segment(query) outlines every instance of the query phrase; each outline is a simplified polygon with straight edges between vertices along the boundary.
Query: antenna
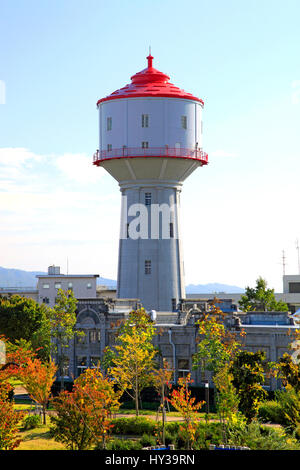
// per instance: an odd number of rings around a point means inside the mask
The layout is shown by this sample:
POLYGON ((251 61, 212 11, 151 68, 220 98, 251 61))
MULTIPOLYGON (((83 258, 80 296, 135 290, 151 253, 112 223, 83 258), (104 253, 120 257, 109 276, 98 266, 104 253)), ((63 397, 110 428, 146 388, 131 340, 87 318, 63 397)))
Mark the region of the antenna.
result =
POLYGON ((286 260, 284 249, 282 252, 282 257, 283 273, 283 277, 285 274, 285 268, 286 264, 285 260, 286 260))
POLYGON ((299 248, 299 243, 297 238, 296 242, 296 246, 298 261, 298 274, 300 274, 300 263, 299 248))

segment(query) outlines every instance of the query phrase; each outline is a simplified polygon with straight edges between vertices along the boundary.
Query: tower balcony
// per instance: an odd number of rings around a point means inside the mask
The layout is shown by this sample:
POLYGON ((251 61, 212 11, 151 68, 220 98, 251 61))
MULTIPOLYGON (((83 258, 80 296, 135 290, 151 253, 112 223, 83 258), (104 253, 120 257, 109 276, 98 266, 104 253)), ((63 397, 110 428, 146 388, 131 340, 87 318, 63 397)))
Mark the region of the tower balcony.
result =
POLYGON ((204 152, 201 148, 194 149, 178 148, 172 148, 167 146, 163 147, 150 147, 146 148, 140 147, 125 147, 121 148, 117 148, 109 150, 97 150, 93 156, 93 165, 100 166, 103 161, 126 158, 149 158, 153 157, 160 158, 175 158, 196 160, 201 163, 201 166, 208 164, 208 154, 204 152))

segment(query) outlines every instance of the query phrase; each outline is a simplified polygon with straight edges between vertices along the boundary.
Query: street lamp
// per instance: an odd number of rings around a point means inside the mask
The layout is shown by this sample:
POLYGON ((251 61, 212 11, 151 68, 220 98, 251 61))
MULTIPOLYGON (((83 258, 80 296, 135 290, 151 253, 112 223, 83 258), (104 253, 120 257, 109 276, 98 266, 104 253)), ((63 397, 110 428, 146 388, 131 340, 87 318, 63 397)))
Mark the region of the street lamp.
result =
POLYGON ((208 419, 209 411, 209 380, 206 380, 205 383, 205 393, 206 409, 206 416, 207 418, 205 419, 208 419))

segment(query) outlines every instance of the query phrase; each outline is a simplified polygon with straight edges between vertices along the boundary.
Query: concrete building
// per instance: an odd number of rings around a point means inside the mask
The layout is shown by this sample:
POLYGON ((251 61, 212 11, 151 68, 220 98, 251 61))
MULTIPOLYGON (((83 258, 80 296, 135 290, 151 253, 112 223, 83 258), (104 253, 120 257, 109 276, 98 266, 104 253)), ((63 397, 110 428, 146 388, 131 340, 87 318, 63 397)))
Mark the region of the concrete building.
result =
POLYGON ((54 266, 49 266, 47 275, 38 275, 37 289, 38 293, 38 302, 47 304, 51 307, 53 307, 55 303, 58 289, 62 289, 63 291, 72 290, 76 299, 87 298, 96 298, 96 289, 97 277, 100 276, 95 274, 91 275, 60 274, 60 267, 54 266))
POLYGON ((154 309, 160 311, 175 311, 180 300, 185 297, 185 291, 183 257, 180 232, 180 194, 183 183, 194 170, 208 163, 208 156, 202 149, 202 117, 203 101, 171 84, 167 75, 152 67, 153 56, 148 55, 148 67, 132 76, 130 84, 97 101, 99 113, 99 148, 94 156, 94 165, 102 167, 118 181, 122 197, 121 231, 120 235, 117 288, 117 298, 139 298, 146 309, 154 309))
MULTIPOLYGON (((126 300, 115 299, 112 303, 104 299, 83 299, 78 303, 77 328, 85 333, 84 339, 74 339, 69 350, 69 365, 65 376, 76 377, 87 367, 94 367, 101 359, 106 346, 113 347, 115 343, 116 325, 120 320, 126 319, 131 309, 136 309, 139 305, 139 299, 126 300)), ((168 312, 157 312, 155 322, 156 329, 159 333, 154 340, 162 355, 175 370, 174 381, 190 372, 194 381, 195 386, 203 386, 206 380, 211 381, 211 374, 200 368, 192 370, 192 357, 197 348, 198 328, 196 323, 204 311, 209 311, 209 305, 205 302, 200 302, 191 306, 183 304, 185 309, 176 313, 168 312)), ((290 352, 289 346, 292 341, 291 333, 299 327, 292 315, 286 312, 270 312, 240 313, 234 312, 226 315, 225 324, 227 329, 238 336, 242 328, 246 333, 245 337, 241 338, 242 347, 253 352, 260 350, 265 352, 267 361, 278 361, 282 356, 284 352, 290 352)), ((274 390, 280 387, 280 380, 267 378, 265 386, 270 390, 274 390)))
MULTIPOLYGON (((76 299, 89 298, 97 298, 97 282, 98 274, 77 275, 75 274, 61 274, 59 266, 52 266, 54 265, 48 267, 48 273, 43 275, 38 275, 36 288, 30 287, 31 288, 18 287, 0 288, 0 295, 6 296, 11 295, 19 295, 26 298, 31 298, 37 302, 46 304, 50 307, 53 307, 55 303, 58 289, 61 289, 65 291, 72 290, 76 299)), ((110 290, 106 288, 102 288, 101 294, 105 295, 109 297, 110 290)))

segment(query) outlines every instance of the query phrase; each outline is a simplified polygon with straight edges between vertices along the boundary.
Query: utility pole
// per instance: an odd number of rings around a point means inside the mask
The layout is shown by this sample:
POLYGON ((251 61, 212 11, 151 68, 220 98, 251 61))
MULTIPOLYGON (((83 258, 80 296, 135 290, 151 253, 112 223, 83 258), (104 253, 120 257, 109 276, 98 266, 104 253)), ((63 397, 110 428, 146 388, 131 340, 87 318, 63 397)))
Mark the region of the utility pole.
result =
POLYGON ((299 243, 297 238, 296 243, 297 256, 298 262, 298 274, 300 274, 300 264, 299 249, 299 243))

